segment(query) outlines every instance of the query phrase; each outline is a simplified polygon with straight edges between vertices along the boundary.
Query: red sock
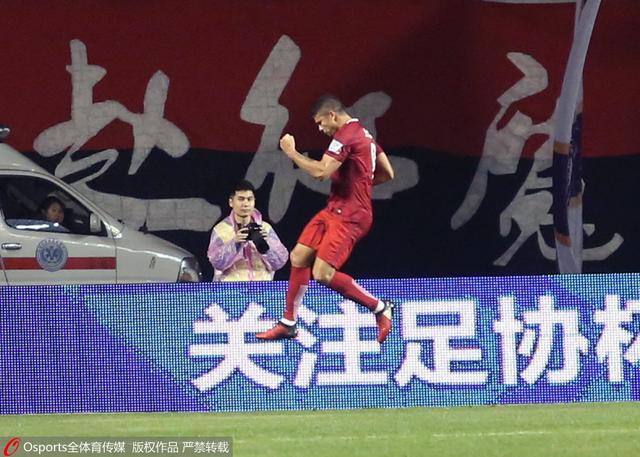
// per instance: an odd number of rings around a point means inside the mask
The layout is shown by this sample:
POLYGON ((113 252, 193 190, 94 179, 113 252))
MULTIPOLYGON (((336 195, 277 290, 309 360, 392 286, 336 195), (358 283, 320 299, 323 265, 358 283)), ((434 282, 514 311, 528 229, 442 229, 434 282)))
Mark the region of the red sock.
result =
POLYGON ((378 303, 378 299, 374 297, 367 291, 356 283, 354 279, 346 274, 336 271, 329 285, 330 288, 336 291, 346 298, 347 298, 366 307, 372 311, 375 311, 378 303))
POLYGON ((305 293, 307 289, 311 274, 311 270, 310 267, 293 267, 292 265, 291 269, 286 298, 286 306, 283 318, 292 321, 296 321, 297 317, 297 313, 305 293))

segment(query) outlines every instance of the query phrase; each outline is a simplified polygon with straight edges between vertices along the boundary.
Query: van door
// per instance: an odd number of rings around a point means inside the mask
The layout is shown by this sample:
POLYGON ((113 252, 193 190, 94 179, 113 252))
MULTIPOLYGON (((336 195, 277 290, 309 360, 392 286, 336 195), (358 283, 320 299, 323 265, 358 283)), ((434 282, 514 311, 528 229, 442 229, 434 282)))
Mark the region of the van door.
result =
POLYGON ((9 173, 0 174, 0 254, 3 271, 9 285, 49 284, 116 283, 116 253, 114 240, 101 221, 98 229, 90 229, 91 210, 54 182, 42 176, 36 176, 26 173, 9 173), (50 215, 58 213, 57 219, 50 215))

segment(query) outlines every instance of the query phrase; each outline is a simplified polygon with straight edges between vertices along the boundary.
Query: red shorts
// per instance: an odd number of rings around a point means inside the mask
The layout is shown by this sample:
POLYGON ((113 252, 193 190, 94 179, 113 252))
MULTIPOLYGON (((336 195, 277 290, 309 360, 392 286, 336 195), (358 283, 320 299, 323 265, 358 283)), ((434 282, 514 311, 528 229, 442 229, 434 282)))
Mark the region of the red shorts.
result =
POLYGON ((341 215, 328 209, 323 209, 312 218, 303 230, 298 240, 299 243, 315 250, 317 256, 338 270, 348 259, 356 243, 367 234, 371 226, 371 221, 357 222, 344 220, 341 215))

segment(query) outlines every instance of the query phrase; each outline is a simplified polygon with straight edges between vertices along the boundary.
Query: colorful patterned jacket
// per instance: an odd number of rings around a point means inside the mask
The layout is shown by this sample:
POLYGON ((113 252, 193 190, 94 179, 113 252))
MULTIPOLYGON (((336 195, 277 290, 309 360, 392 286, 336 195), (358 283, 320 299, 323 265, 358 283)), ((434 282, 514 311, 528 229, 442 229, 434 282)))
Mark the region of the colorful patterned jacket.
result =
POLYGON ((267 228, 268 235, 266 240, 270 248, 265 254, 260 254, 252 241, 241 243, 235 243, 235 232, 239 228, 233 218, 233 213, 214 226, 211 236, 207 254, 210 262, 215 269, 213 281, 239 281, 272 280, 276 271, 284 266, 288 259, 288 250, 281 242, 270 224, 262 220, 262 215, 257 209, 252 215, 253 221, 267 228))

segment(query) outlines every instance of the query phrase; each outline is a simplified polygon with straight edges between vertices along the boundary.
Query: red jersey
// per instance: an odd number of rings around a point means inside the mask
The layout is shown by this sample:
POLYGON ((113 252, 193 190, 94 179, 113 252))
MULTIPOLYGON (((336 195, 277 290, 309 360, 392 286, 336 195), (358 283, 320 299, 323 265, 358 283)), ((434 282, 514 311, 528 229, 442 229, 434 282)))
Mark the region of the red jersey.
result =
POLYGON ((331 176, 331 189, 327 207, 331 210, 340 214, 347 220, 356 222, 371 223, 373 214, 371 199, 373 180, 377 155, 384 152, 372 136, 362 125, 356 118, 350 120, 336 132, 331 143, 325 153, 343 163, 331 176))

